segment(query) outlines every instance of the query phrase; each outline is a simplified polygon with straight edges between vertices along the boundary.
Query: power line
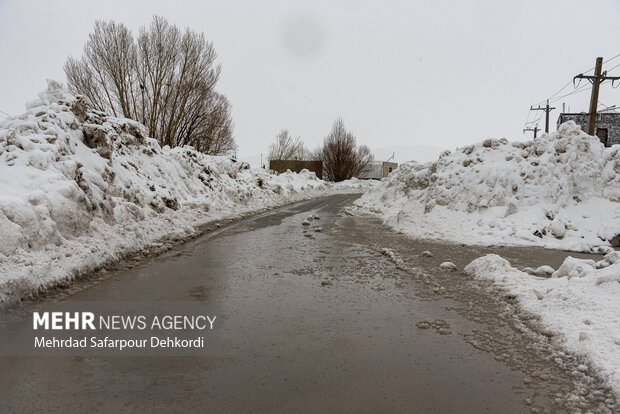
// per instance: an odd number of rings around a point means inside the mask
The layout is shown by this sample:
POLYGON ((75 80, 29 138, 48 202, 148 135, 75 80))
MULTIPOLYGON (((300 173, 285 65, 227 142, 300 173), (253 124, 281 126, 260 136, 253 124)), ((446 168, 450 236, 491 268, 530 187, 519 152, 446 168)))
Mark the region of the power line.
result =
POLYGON ((607 70, 607 72, 609 72, 619 67, 620 67, 620 64, 619 64, 615 66, 610 69, 607 70))
MULTIPOLYGON (((589 90, 593 87, 589 84, 586 84, 571 92, 557 97, 555 99, 549 100, 549 103, 553 103, 571 95, 583 92, 584 91, 589 90)), ((536 117, 533 121, 529 121, 529 118, 532 111, 532 106, 528 112, 528 116, 525 123, 524 127, 525 129, 528 125, 537 124, 538 122, 542 117, 542 115, 540 115, 537 119, 536 117)))
POLYGON ((564 98, 584 91, 592 89, 592 85, 586 84, 571 92, 564 95, 558 97, 552 100, 550 100, 550 104, 558 101, 564 98))
POLYGON ((539 124, 538 123, 540 120, 542 116, 542 115, 537 118, 533 120, 526 123, 525 126, 526 128, 529 125, 535 124, 539 124))
POLYGON ((552 95, 547 99, 545 99, 533 105, 539 105, 544 103, 548 100, 550 100, 565 89, 570 85, 572 84, 573 80, 571 80, 568 82, 561 88, 552 95))
MULTIPOLYGON (((592 89, 592 85, 576 86, 574 90, 561 96, 557 96, 566 89, 577 78, 590 78, 593 76, 584 76, 597 67, 595 66, 587 70, 582 72, 564 85, 558 90, 546 99, 545 99, 533 105, 539 106, 547 102, 547 108, 549 103, 553 103, 572 95, 588 90, 592 89)), ((524 129, 528 127, 528 125, 538 121, 541 117, 538 118, 534 121, 529 122, 533 106, 531 106, 524 125, 524 129)), ((603 63, 607 63, 619 57, 620 57, 620 52, 612 57, 604 61, 603 63)), ((606 72, 610 72, 619 67, 620 67, 620 63, 606 71, 606 72)), ((545 113, 548 117, 548 112, 545 113)), ((525 135, 525 130, 523 132, 525 135)), ((612 86, 613 88, 613 81, 612 86)))
POLYGON ((531 108, 528 112, 525 123, 525 125, 527 125, 531 114, 532 113, 531 108))
POLYGON ((545 107, 541 107, 539 104, 535 109, 532 105, 530 109, 534 111, 544 111, 545 113, 545 133, 549 133, 549 113, 556 107, 550 107, 549 104, 549 100, 547 100, 546 103, 545 107))
MULTIPOLYGON (((539 105, 545 103, 548 98, 550 101, 557 95, 569 86, 573 81, 572 79, 568 82, 562 87, 552 95, 545 99, 539 102, 534 104, 535 105, 539 105)), ((614 56, 604 61, 603 63, 607 63, 619 57, 620 57, 620 53, 619 53, 614 56)), ((585 71, 580 72, 582 75, 587 73, 595 69, 595 67, 591 67, 591 68, 585 71)), ((620 67, 620 63, 612 68, 606 71, 608 72, 618 67, 620 67)), ((569 95, 564 95, 567 96, 569 95)))
MULTIPOLYGON (((556 100, 561 99, 564 97, 571 95, 572 93, 567 94, 562 96, 555 99, 552 99, 555 97, 561 92, 574 82, 574 80, 572 79, 569 81, 562 87, 548 98, 534 104, 535 105, 540 105, 544 103, 548 100, 552 103, 558 101, 556 100)), ((581 73, 586 73, 595 68, 593 68, 581 73)), ((575 87, 579 89, 579 86, 575 87)), ((620 64, 617 66, 616 67, 620 66, 620 64)))
POLYGON ((619 109, 616 105, 608 106, 603 104, 599 102, 599 105, 601 105, 601 104, 607 108, 601 109, 603 110, 598 110, 598 113, 608 112, 612 111, 616 111, 619 109))
POLYGON ((605 111, 616 110, 619 108, 615 105, 611 105, 611 106, 605 104, 599 100, 598 105, 604 107, 604 109, 600 110, 598 110, 599 113, 605 111))
POLYGON ((597 57, 596 62, 596 68, 593 76, 588 76, 581 74, 574 77, 574 79, 587 79, 592 85, 592 90, 590 103, 589 116, 587 127, 588 131, 587 130, 588 135, 594 135, 596 123, 596 116, 598 104, 599 88, 602 83, 607 80, 612 80, 612 86, 614 81, 620 80, 620 77, 607 76, 607 71, 602 72, 603 61, 603 57, 597 57))
POLYGON ((607 63, 614 59, 618 57, 620 57, 620 53, 616 55, 611 58, 608 59, 603 62, 603 63, 607 63))
POLYGON ((524 128, 523 131, 524 134, 529 131, 533 132, 534 134, 534 138, 537 138, 537 132, 540 130, 537 125, 532 128, 524 128))
MULTIPOLYGON (((527 127, 529 123, 529 119, 532 113, 532 112, 531 108, 528 112, 524 126, 525 129, 526 127, 527 127)), ((523 135, 525 135, 525 130, 523 131, 523 135)))
POLYGON ((570 81, 565 84, 562 88, 549 97, 549 99, 553 98, 554 97, 560 93, 563 90, 570 85, 571 85, 572 81, 571 79, 570 81))

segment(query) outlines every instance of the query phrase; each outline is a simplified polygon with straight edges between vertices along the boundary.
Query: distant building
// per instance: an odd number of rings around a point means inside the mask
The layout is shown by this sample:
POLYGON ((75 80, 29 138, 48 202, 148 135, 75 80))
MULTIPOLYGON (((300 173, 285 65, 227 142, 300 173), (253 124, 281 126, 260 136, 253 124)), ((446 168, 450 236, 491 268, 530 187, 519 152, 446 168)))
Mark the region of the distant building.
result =
POLYGON ((291 160, 269 160, 269 169, 275 171, 279 173, 283 173, 290 169, 293 172, 299 173, 301 170, 306 169, 315 173, 318 178, 322 179, 322 161, 313 161, 291 160))
POLYGON ((398 167, 398 163, 392 162, 372 161, 374 162, 369 163, 366 168, 362 171, 358 177, 360 179, 376 179, 378 180, 382 178, 388 177, 388 175, 398 167))
MULTIPOLYGON (((606 147, 617 144, 620 144, 620 113, 608 112, 610 113, 600 113, 596 115, 596 127, 595 134, 606 147)), ((558 128, 563 123, 569 121, 573 121, 580 126, 583 131, 587 131, 587 127, 589 115, 584 112, 582 113, 564 113, 560 114, 557 123, 558 128)))

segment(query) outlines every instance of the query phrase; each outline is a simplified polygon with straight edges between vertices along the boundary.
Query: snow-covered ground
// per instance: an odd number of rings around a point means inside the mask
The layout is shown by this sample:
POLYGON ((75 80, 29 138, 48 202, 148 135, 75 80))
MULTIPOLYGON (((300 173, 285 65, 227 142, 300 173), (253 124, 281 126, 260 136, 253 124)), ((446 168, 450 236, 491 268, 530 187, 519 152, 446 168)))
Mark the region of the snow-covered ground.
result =
MULTIPOLYGON (((530 274, 512 267, 508 261, 497 255, 488 255, 474 260, 463 271, 477 278, 491 280, 496 286, 509 292, 516 297, 522 310, 538 316, 544 328, 555 334, 554 338, 560 346, 573 353, 582 357, 609 382, 616 394, 620 396, 620 253, 612 252, 599 262, 568 257, 551 277, 541 277, 530 274)), ((587 370, 585 364, 578 369, 587 370)))
POLYGON ((274 175, 260 169, 253 169, 244 163, 235 163, 224 157, 207 156, 188 147, 176 148, 160 147, 155 139, 147 137, 145 128, 137 122, 112 117, 86 108, 82 101, 67 94, 60 84, 50 81, 48 89, 35 101, 27 104, 27 113, 0 121, 0 306, 57 283, 65 281, 141 250, 158 246, 165 241, 183 239, 197 234, 200 226, 210 222, 318 196, 341 192, 360 192, 373 184, 355 180, 334 185, 326 183, 309 172, 274 175))
POLYGON ((389 225, 397 230, 414 237, 441 239, 462 243, 486 245, 530 245, 588 252, 608 252, 614 237, 620 234, 620 146, 605 148, 598 139, 582 132, 572 121, 561 126, 558 131, 527 142, 510 142, 506 139, 489 140, 441 154, 437 161, 425 164, 403 163, 387 180, 364 195, 357 203, 361 210, 378 215, 389 225))

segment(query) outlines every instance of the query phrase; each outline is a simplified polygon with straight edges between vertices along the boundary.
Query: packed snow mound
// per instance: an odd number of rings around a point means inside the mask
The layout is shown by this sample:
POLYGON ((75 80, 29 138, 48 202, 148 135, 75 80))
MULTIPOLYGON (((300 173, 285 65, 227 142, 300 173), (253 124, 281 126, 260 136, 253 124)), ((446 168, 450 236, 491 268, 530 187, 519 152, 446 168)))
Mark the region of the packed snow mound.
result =
POLYGON ((609 244, 620 232, 620 146, 605 148, 598 138, 583 133, 573 121, 561 125, 558 131, 526 142, 510 142, 505 139, 491 139, 450 152, 443 152, 435 163, 404 163, 381 185, 365 194, 357 203, 360 207, 383 217, 387 223, 412 236, 448 239, 458 242, 481 244, 525 244, 563 248, 580 251, 592 251, 609 244))
POLYGON ((155 139, 148 137, 144 126, 132 120, 117 118, 89 109, 82 99, 71 96, 56 82, 48 81, 48 89, 40 94, 39 99, 27 104, 27 113, 0 121, 0 253, 0 305, 65 279, 71 278, 159 242, 163 238, 181 239, 196 234, 198 226, 207 222, 334 192, 359 191, 360 183, 349 186, 345 183, 334 188, 307 171, 273 175, 261 169, 252 169, 245 163, 236 163, 225 157, 207 156, 189 147, 161 148, 155 139))
POLYGON ((544 329, 551 331, 559 344, 571 352, 588 360, 593 368, 606 378, 616 394, 620 394, 620 262, 615 262, 618 256, 615 251, 605 256, 598 269, 593 267, 593 261, 573 258, 569 256, 551 278, 533 276, 512 267, 508 261, 497 255, 489 255, 476 259, 465 267, 464 272, 473 277, 492 281, 496 286, 509 292, 516 297, 522 310, 539 316, 544 329))
POLYGON ((586 260, 574 258, 569 255, 564 261, 560 267, 551 276, 556 278, 561 277, 573 278, 574 277, 583 277, 590 274, 595 268, 595 260, 586 260))

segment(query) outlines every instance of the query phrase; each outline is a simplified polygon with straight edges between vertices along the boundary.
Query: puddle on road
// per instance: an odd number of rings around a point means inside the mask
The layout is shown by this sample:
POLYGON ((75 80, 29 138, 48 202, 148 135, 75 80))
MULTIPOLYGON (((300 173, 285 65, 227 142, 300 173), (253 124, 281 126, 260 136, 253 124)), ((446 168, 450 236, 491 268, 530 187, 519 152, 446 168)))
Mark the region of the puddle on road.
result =
MULTIPOLYGON (((410 285, 405 289, 414 289, 417 296, 424 300, 437 301, 450 311, 475 324, 471 329, 456 329, 460 337, 474 348, 493 354, 495 359, 513 369, 524 373, 520 392, 532 412, 570 412, 615 413, 620 412, 620 406, 611 391, 601 379, 582 369, 584 363, 569 353, 563 352, 554 346, 552 335, 538 327, 536 317, 521 312, 510 298, 487 283, 466 277, 460 271, 452 272, 440 269, 439 265, 445 261, 453 261, 459 270, 475 258, 491 253, 502 255, 517 267, 535 267, 546 264, 557 268, 568 254, 574 257, 592 258, 592 255, 535 248, 502 248, 456 245, 433 241, 413 240, 392 231, 376 219, 362 216, 344 216, 334 230, 339 236, 352 242, 367 246, 390 258, 397 268, 408 274, 410 285), (426 251, 430 251, 432 256, 421 255, 426 251)), ((418 328, 433 330, 441 334, 454 328, 442 320, 421 320, 417 322, 418 328)))

